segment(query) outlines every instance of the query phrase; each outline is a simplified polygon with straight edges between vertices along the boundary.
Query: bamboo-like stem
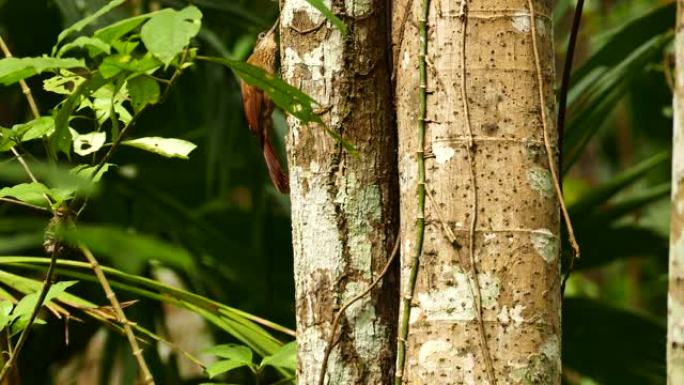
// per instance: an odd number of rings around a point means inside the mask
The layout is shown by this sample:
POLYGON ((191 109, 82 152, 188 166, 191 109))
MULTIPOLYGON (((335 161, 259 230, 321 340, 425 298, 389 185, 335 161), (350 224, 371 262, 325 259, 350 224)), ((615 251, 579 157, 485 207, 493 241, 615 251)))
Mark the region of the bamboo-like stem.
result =
POLYGON ((322 362, 322 365, 318 382, 318 385, 324 385, 325 375, 327 370, 328 360, 334 346, 335 342, 336 331, 342 316, 348 308, 373 290, 382 280, 388 272, 398 252, 400 244, 400 236, 397 236, 396 240, 388 260, 380 273, 372 283, 363 291, 344 304, 336 313, 334 317, 331 325, 329 338, 328 338, 322 362))
POLYGON ((143 379, 143 383, 149 385, 155 385, 154 379, 146 363, 142 354, 142 350, 139 346, 137 339, 116 295, 111 286, 97 260, 91 251, 86 246, 80 246, 79 248, 89 263, 114 311, 117 318, 117 321, 121 323, 125 334, 131 347, 134 356, 138 364, 143 379))
MULTIPOLYGON (((473 298, 479 337, 481 351, 483 356, 490 385, 497 385, 495 372, 491 355, 487 341, 486 332, 484 327, 481 290, 479 282, 475 260, 475 236, 478 214, 478 205, 477 188, 473 148, 474 150, 473 138, 467 92, 466 46, 467 36, 468 14, 468 4, 467 0, 462 0, 460 17, 462 21, 461 58, 461 91, 465 128, 467 138, 466 147, 466 151, 469 169, 469 176, 472 186, 471 191, 472 207, 470 211, 470 223, 468 235, 469 245, 468 249, 470 270, 469 286, 471 294, 473 298)), ((465 272, 466 266, 462 261, 462 268, 465 272)), ((435 212, 438 213, 437 206, 434 205, 435 212)), ((451 245, 456 241, 454 236, 451 245)))
POLYGON ((425 157, 424 153, 425 139, 425 123, 427 111, 427 51, 428 45, 427 22, 429 14, 430 0, 422 0, 420 17, 418 23, 420 45, 418 57, 419 63, 419 107, 417 123, 418 147, 416 151, 418 174, 418 180, 416 188, 417 202, 415 249, 409 260, 409 276, 401 300, 401 310, 397 340, 397 352, 395 372, 395 385, 401 385, 403 380, 403 374, 406 356, 406 346, 407 342, 412 299, 415 288, 420 260, 423 250, 424 231, 425 221, 424 215, 425 209, 425 157))
POLYGON ((554 155, 549 137, 548 128, 542 71, 537 39, 536 17, 533 0, 528 0, 528 4, 530 13, 530 31, 532 39, 532 44, 535 62, 538 85, 540 107, 539 105, 543 129, 543 138, 553 184, 557 199, 560 205, 563 217, 568 233, 569 240, 574 252, 573 260, 579 258, 580 254, 580 248, 575 236, 571 219, 563 198, 563 194, 560 185, 560 180, 554 155))
POLYGON ((0 202, 3 202, 25 207, 40 211, 41 211, 49 213, 52 212, 47 208, 36 205, 18 200, 13 199, 4 197, 0 197, 0 202))

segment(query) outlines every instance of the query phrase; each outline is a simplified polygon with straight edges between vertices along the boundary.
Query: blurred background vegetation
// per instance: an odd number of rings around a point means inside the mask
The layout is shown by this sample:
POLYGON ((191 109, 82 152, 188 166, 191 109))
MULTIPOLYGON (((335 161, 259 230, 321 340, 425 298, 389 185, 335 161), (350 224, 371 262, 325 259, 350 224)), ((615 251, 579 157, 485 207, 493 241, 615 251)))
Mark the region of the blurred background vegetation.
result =
MULTIPOLYGON (((671 43, 675 14, 673 2, 649 0, 589 0, 585 8, 575 63, 568 121, 564 142, 565 190, 584 254, 567 286, 564 308, 564 380, 569 384, 664 384, 669 212, 669 157, 672 130, 671 83, 673 65, 671 43)), ((99 195, 91 199, 80 221, 85 224, 104 224, 127 232, 150 235, 188 250, 194 259, 192 269, 167 268, 158 263, 133 263, 114 251, 102 256, 102 263, 133 274, 151 277, 291 328, 295 324, 288 198, 271 187, 256 139, 249 134, 242 115, 238 83, 230 70, 200 61, 183 75, 167 101, 143 115, 135 130, 146 134, 187 139, 200 146, 187 160, 169 160, 131 149, 122 149, 113 161, 121 166, 108 173, 99 195)), ((123 337, 85 317, 83 322, 67 318, 36 327, 20 362, 20 384, 132 384, 136 367, 123 337)), ((124 17, 164 7, 182 7, 192 2, 204 13, 203 28, 194 44, 205 54, 245 59, 259 32, 268 29, 277 16, 277 3, 270 0, 133 0, 100 20, 90 31, 124 17)), ((104 5, 105 0, 0 0, 0 32, 17 56, 38 56, 49 51, 62 29, 104 5)), ((129 318, 203 357, 201 350, 216 344, 235 341, 231 334, 177 309, 124 290, 118 290, 121 301, 139 300, 126 309, 129 318)), ((45 220, 21 209, 0 204, 0 255, 40 256, 45 220)), ((206 381, 200 370, 172 350, 162 348, 145 350, 159 384, 198 384, 206 381)), ((30 120, 30 111, 18 87, 0 87, 0 126, 7 127, 30 120)), ((575 1, 557 0, 555 6, 557 66, 560 75, 575 1)), ((98 286, 84 280, 69 291, 98 304, 107 303, 98 286)), ((28 80, 44 115, 58 100, 43 90, 40 77, 28 80)), ((40 277, 25 265, 9 264, 0 268, 23 276, 40 277)), ((240 371, 232 373, 229 383, 252 384, 253 377, 240 371)), ((277 138, 282 139, 287 131, 282 115, 275 114, 277 138)))

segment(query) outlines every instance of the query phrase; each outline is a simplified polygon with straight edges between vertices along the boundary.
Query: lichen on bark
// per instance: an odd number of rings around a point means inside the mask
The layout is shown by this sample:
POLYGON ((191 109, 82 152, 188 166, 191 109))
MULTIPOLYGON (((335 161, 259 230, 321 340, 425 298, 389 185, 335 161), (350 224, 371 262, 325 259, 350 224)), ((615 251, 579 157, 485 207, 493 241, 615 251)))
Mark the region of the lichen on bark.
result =
MULTIPOLYGON (((428 21, 428 107, 426 123, 426 188, 435 201, 426 205, 425 241, 411 312, 404 384, 489 384, 476 318, 470 316, 475 302, 458 273, 468 272, 481 288, 482 316, 488 349, 492 357, 497 384, 523 385, 540 383, 560 385, 560 311, 559 206, 554 192, 544 147, 542 108, 547 116, 547 125, 554 153, 557 140, 553 115, 555 108, 551 0, 534 0, 536 17, 533 29, 527 0, 470 0, 467 9, 467 32, 463 30, 461 1, 432 1, 428 21), (532 38, 534 28, 537 33, 545 102, 541 105, 532 38), (469 255, 469 224, 473 214, 473 193, 477 202, 473 263, 469 255), (463 105, 467 100, 473 144, 468 155, 469 136, 463 105), (465 32, 466 68, 463 72, 461 42, 465 32), (452 230, 456 239, 452 243, 445 234, 443 224, 452 230), (463 84, 468 93, 465 101, 460 91, 463 84), (474 185, 469 168, 474 169, 474 185)), ((419 41, 416 27, 420 1, 400 0, 393 8, 393 57, 397 58, 396 98, 399 145, 402 236, 413 240, 415 211, 415 155, 418 151, 415 126, 419 79, 418 63, 419 41), (411 7, 407 23, 401 24, 407 7, 411 7)), ((411 254, 410 243, 403 241, 402 257, 411 254)), ((406 259, 402 263, 402 286, 406 283, 406 259)))
MULTIPOLYGON (((324 1, 348 26, 348 35, 343 35, 305 0, 283 0, 281 11, 281 72, 283 79, 313 97, 320 105, 320 115, 327 128, 336 132, 357 148, 358 156, 348 152, 320 126, 304 124, 289 117, 288 157, 291 189, 298 350, 298 385, 311 385, 317 383, 333 317, 337 309, 368 286, 386 263, 395 240, 398 224, 396 165, 396 135, 391 126, 389 53, 385 34, 377 32, 387 30, 387 3, 382 0, 342 0, 324 1)), ((397 288, 395 273, 390 273, 369 295, 347 309, 338 334, 339 338, 330 355, 325 384, 389 384, 392 378, 397 288)))

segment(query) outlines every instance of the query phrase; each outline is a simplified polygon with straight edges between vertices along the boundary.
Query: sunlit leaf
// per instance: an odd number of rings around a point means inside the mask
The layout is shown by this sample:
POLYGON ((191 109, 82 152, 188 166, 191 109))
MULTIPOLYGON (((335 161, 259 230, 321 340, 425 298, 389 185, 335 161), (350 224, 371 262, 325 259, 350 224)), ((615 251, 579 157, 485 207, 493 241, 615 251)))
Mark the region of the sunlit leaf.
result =
POLYGON ((277 352, 270 356, 265 357, 262 361, 261 366, 268 366, 279 367, 294 370, 296 370, 297 354, 297 345, 295 340, 289 343, 282 346, 277 352))
POLYGON ((111 50, 111 46, 99 39, 85 36, 81 36, 72 42, 65 44, 59 51, 57 55, 59 57, 61 57, 67 52, 74 49, 86 49, 89 57, 93 58, 99 55, 104 54, 109 54, 111 50))
POLYGON ((38 57, 16 58, 12 57, 0 59, 0 84, 9 85, 41 73, 47 71, 54 71, 59 69, 84 68, 85 64, 82 59, 66 58, 54 58, 45 56, 43 57, 38 57))
POLYGON ((85 156, 93 153, 98 151, 105 144, 106 140, 106 132, 93 132, 85 134, 79 134, 76 130, 71 130, 72 134, 73 142, 73 149, 75 153, 81 156, 85 156))
POLYGON ((18 200, 36 205, 44 206, 47 202, 45 196, 50 194, 50 189, 46 186, 40 183, 24 183, 11 187, 7 187, 0 189, 0 197, 10 197, 18 200))
POLYGON ((94 33, 94 37, 100 40, 110 44, 115 40, 120 38, 126 34, 132 31, 144 22, 159 12, 159 11, 148 13, 121 20, 113 24, 104 27, 98 30, 94 33))
POLYGON ((130 140, 122 141, 122 145, 130 146, 152 152, 165 157, 174 158, 188 159, 188 156, 197 146, 191 142, 180 139, 173 138, 151 137, 147 137, 130 140))
POLYGON ((251 364, 253 359, 253 355, 252 351, 249 347, 241 345, 233 344, 226 344, 214 346, 205 350, 206 354, 211 354, 219 357, 236 361, 242 362, 246 364, 251 364))
POLYGON ((165 9, 156 14, 142 27, 141 36, 143 42, 149 51, 167 65, 189 45, 190 41, 200 30, 202 14, 198 8, 193 6, 189 6, 179 11, 171 9, 165 9))
POLYGON ((83 83, 86 79, 67 70, 64 70, 59 74, 43 81, 43 87, 46 91, 64 95, 69 95, 73 93, 75 89, 83 83))
POLYGON ((212 378, 220 374, 228 372, 232 370, 247 366, 249 366, 246 363, 234 360, 226 360, 220 361, 214 363, 210 365, 206 368, 207 375, 212 378))

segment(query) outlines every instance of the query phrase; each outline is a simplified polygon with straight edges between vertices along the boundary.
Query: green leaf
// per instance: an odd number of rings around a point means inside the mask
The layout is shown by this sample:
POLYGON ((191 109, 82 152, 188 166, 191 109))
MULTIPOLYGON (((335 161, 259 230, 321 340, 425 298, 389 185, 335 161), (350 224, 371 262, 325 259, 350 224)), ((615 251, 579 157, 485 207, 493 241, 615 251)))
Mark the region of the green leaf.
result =
POLYGON ((193 265, 193 258, 185 249, 159 240, 153 237, 110 226, 82 225, 75 229, 63 229, 63 234, 66 240, 76 245, 81 243, 90 248, 94 253, 103 255, 110 258, 118 264, 124 266, 131 271, 139 271, 148 261, 157 260, 170 266, 182 269, 191 269, 193 265))
POLYGON ((44 195, 50 195, 51 191, 48 187, 40 183, 24 183, 11 187, 7 187, 0 189, 0 197, 12 197, 18 200, 40 206, 46 206, 47 201, 44 195))
POLYGON ((562 351, 563 365, 585 376, 590 377, 603 385, 622 385, 629 384, 660 385, 665 384, 665 353, 666 329, 664 325, 655 322, 643 315, 612 307, 606 304, 586 299, 571 298, 563 300, 563 314, 562 351))
POLYGON ((75 153, 81 156, 85 156, 93 153, 99 150, 105 144, 106 138, 106 132, 93 132, 86 134, 79 134, 76 130, 71 130, 73 141, 73 149, 75 153))
POLYGON ((84 28, 98 19, 103 15, 109 12, 116 7, 117 7, 125 2, 125 0, 113 0, 92 14, 75 23, 71 26, 61 32, 58 36, 57 43, 54 49, 66 38, 72 34, 80 31, 84 28))
POLYGON ((2 137, 0 140, 0 151, 6 151, 12 148, 17 143, 25 142, 47 136, 54 132, 55 126, 54 119, 51 117, 40 117, 23 124, 15 125, 11 130, 1 129, 2 137))
POLYGON ((304 123, 312 122, 323 124, 319 116, 314 113, 313 106, 317 104, 312 98, 295 87, 257 67, 244 62, 224 58, 212 57, 206 57, 205 60, 224 65, 232 69, 236 75, 248 84, 255 86, 265 91, 277 106, 298 119, 304 123))
POLYGON ((175 158, 188 159, 189 153, 193 151, 197 146, 189 141, 173 138, 151 137, 146 137, 130 140, 122 141, 121 144, 145 150, 169 158, 175 158))
POLYGON ((270 356, 264 357, 262 361, 261 366, 270 366, 283 368, 287 369, 296 370, 297 354, 297 346, 296 341, 291 341, 293 342, 288 343, 283 346, 276 352, 270 356))
MULTIPOLYGON (((15 334, 25 328, 34 309, 37 306, 39 297, 39 292, 37 291, 23 297, 17 304, 11 314, 10 319, 13 323, 12 328, 12 334, 15 334)), ((61 295, 70 287, 77 283, 77 281, 63 281, 52 284, 43 302, 43 306, 47 304, 55 298, 61 295)))
POLYGON ((161 62, 149 53, 139 58, 137 58, 127 53, 118 54, 109 56, 104 59, 98 68, 103 77, 107 79, 111 78, 123 72, 130 72, 133 74, 147 73, 152 72, 161 66, 161 62))
POLYGON ((85 36, 80 36, 74 41, 64 45, 59 51, 57 55, 59 57, 61 57, 67 52, 74 49, 87 49, 89 57, 93 58, 99 55, 104 54, 110 54, 111 46, 99 39, 85 36))
POLYGON ((1 302, 0 300, 0 331, 4 329, 10 322, 10 314, 14 306, 10 301, 6 300, 2 300, 1 302))
POLYGON ((191 39, 199 32, 201 25, 202 13, 197 7, 189 6, 179 11, 171 9, 165 9, 155 15, 142 27, 141 36, 143 42, 149 51, 162 61, 166 65, 170 64, 175 57, 182 52, 185 47, 189 45, 191 39))
POLYGON ((71 173, 82 178, 90 179, 94 182, 99 182, 104 174, 105 174, 113 164, 105 163, 96 174, 94 174, 98 166, 83 165, 79 165, 71 169, 71 173))
POLYGON ((146 76, 138 76, 128 81, 127 85, 132 104, 135 112, 139 112, 148 105, 157 103, 160 96, 160 88, 158 82, 146 76))
MULTIPOLYGON (((91 195, 97 192, 98 188, 97 184, 90 179, 72 172, 69 167, 65 166, 41 163, 31 163, 32 170, 37 179, 44 181, 46 185, 50 187, 49 194, 56 200, 64 199, 77 193, 81 195, 91 195)), ((10 164, 0 168, 0 178, 10 181, 14 181, 21 184, 25 179, 25 170, 19 165, 10 164)))
POLYGON ((82 97, 96 91, 108 82, 100 76, 95 76, 88 79, 77 87, 75 91, 69 96, 58 111, 55 117, 55 131, 50 137, 50 149, 54 152, 62 152, 70 157, 71 143, 72 137, 68 125, 69 119, 76 108, 80 103, 82 97))
POLYGON ((323 15, 345 35, 347 34, 347 28, 346 24, 333 13, 330 8, 325 5, 322 0, 307 0, 307 2, 319 11, 323 15))
POLYGON ((670 158, 669 152, 664 151, 644 160, 619 174, 608 182, 598 187, 593 189, 590 193, 585 195, 569 207, 570 215, 579 221, 605 203, 612 197, 628 186, 645 176, 656 168, 665 164, 670 158))
POLYGON ((223 373, 229 372, 229 371, 243 367, 248 366, 246 363, 238 361, 232 360, 226 360, 224 361, 219 361, 214 363, 210 365, 206 368, 207 375, 212 378, 223 373))
POLYGON ((253 359, 253 352, 249 347, 241 345, 233 344, 225 344, 223 345, 219 345, 206 349, 205 352, 209 354, 215 355, 219 357, 241 362, 247 364, 251 364, 253 359))
POLYGON ((86 79, 67 70, 63 70, 60 75, 56 75, 43 81, 43 87, 46 91, 64 95, 71 95, 77 87, 81 85, 86 79))
POLYGON ((41 57, 15 58, 13 57, 5 58, 0 60, 0 84, 6 85, 10 85, 24 79, 28 78, 46 71, 54 71, 59 69, 80 68, 85 68, 85 64, 83 60, 71 58, 54 58, 45 56, 41 57))
POLYGON ((647 64, 661 61, 664 48, 672 39, 672 32, 661 35, 655 36, 636 49, 615 66, 607 67, 597 67, 580 82, 572 86, 568 96, 569 102, 569 117, 563 143, 563 170, 567 171, 582 153, 583 149, 592 137, 601 127, 619 101, 623 99, 632 81, 642 74, 647 64))
POLYGON ((124 19, 102 28, 98 30, 94 33, 94 37, 100 40, 110 44, 133 30, 160 11, 153 12, 124 19))

